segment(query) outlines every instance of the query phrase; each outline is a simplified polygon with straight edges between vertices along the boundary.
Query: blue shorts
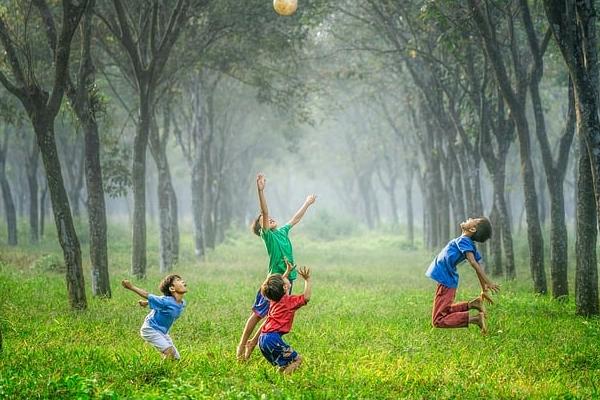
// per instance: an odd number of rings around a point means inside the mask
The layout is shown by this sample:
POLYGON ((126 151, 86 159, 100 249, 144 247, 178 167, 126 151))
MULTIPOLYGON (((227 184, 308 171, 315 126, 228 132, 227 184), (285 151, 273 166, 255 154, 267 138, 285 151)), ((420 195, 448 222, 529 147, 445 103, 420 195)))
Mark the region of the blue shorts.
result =
POLYGON ((291 348, 283 339, 281 334, 277 332, 273 332, 269 333, 261 333, 259 340, 259 347, 263 355, 273 366, 284 367, 291 363, 298 357, 298 353, 291 348))
MULTIPOLYGON (((268 315, 269 305, 269 300, 263 296, 259 288, 256 296, 255 301, 252 308, 253 311, 258 317, 263 318, 268 315)), ((292 294, 293 281, 291 281, 290 289, 288 294, 292 294)))

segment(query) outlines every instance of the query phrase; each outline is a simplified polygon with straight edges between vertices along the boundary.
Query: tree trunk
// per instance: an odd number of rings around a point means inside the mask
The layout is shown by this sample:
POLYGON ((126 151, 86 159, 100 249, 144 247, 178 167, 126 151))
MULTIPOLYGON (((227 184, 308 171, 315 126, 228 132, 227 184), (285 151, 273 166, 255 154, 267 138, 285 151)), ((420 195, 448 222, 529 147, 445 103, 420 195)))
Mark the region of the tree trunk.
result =
POLYGON ((494 177, 494 203, 497 209, 501 225, 501 235, 505 258, 504 262, 505 266, 505 278, 508 280, 513 280, 516 276, 511 223, 511 218, 508 209, 505 194, 505 185, 504 162, 500 169, 494 177))
POLYGON ((56 146, 53 123, 41 114, 31 116, 45 168, 59 242, 62 248, 66 267, 66 276, 68 295, 71 308, 81 310, 87 307, 79 241, 74 227, 67 193, 65 188, 56 146))
POLYGON ((40 214, 39 212, 40 218, 40 222, 39 224, 40 228, 39 233, 40 231, 40 237, 42 238, 44 237, 45 229, 45 217, 47 205, 47 199, 48 187, 47 182, 46 182, 43 189, 42 189, 40 197, 40 214))
POLYGON ((100 155, 100 139, 98 133, 98 127, 94 119, 89 119, 84 127, 85 141, 85 173, 87 192, 87 204, 90 239, 90 258, 92 266, 92 291, 94 296, 110 298, 111 292, 108 265, 107 242, 107 228, 106 211, 100 155))
POLYGON ((195 255, 198 257, 202 257, 205 253, 205 246, 203 225, 202 216, 202 210, 204 201, 203 194, 202 164, 200 152, 198 150, 194 157, 191 174, 191 186, 192 210, 194 233, 195 255))
MULTIPOLYGON (((39 240, 39 209, 38 198, 39 194, 38 181, 39 149, 34 136, 32 137, 27 156, 26 170, 29 192, 29 240, 30 244, 37 244, 39 240)), ((27 140, 29 143, 29 138, 27 140)))
POLYGON ((502 257, 502 227, 500 214, 495 204, 494 205, 490 214, 490 221, 492 225, 492 235, 491 246, 492 260, 493 264, 491 270, 493 276, 497 277, 502 276, 503 272, 502 257))
POLYGON ((8 129, 5 128, 3 144, 0 150, 0 186, 2 190, 3 199, 5 210, 5 214, 7 226, 7 243, 11 246, 16 246, 18 243, 17 220, 16 212, 11 190, 10 185, 6 176, 6 155, 8 148, 8 129))
POLYGON ((146 242, 146 152, 152 115, 151 108, 151 100, 141 92, 140 97, 140 116, 134 141, 134 147, 132 173, 134 208, 133 214, 132 245, 132 273, 136 278, 141 279, 145 278, 147 265, 146 242))
POLYGON ((407 225, 407 232, 408 240, 411 246, 414 246, 414 216, 412 198, 412 182, 413 172, 411 171, 407 180, 405 183, 405 198, 407 225))
POLYGON ((575 285, 576 313, 584 316, 598 315, 600 311, 598 292, 598 274, 596 244, 597 240, 596 211, 593 193, 593 180, 590 159, 583 138, 579 139, 580 153, 578 169, 577 194, 576 249, 576 276, 575 285))

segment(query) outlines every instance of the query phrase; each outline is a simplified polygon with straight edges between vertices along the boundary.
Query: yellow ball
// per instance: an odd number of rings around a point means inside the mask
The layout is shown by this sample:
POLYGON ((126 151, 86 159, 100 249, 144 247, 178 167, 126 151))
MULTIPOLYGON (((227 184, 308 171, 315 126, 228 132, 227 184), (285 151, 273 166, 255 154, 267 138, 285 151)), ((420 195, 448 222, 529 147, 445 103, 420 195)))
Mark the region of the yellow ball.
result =
POLYGON ((297 0, 273 0, 273 7, 276 13, 283 16, 289 16, 295 13, 297 6, 297 0))

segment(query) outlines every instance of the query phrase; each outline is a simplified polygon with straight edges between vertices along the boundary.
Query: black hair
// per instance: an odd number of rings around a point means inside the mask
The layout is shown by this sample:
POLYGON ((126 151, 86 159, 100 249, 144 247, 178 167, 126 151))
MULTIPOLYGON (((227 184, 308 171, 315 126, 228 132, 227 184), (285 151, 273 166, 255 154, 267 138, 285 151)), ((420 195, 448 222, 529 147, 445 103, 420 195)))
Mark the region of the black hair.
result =
POLYGON ((481 217, 479 221, 476 226, 476 231, 471 237, 473 241, 480 242, 482 243, 486 241, 491 237, 492 233, 492 229, 490 221, 486 217, 481 217))
POLYGON ((276 302, 280 300, 285 294, 284 285, 285 282, 283 276, 280 274, 273 274, 266 279, 261 286, 261 294, 268 299, 276 302))
POLYGON ((160 281, 159 288, 160 292, 164 294, 166 296, 172 296, 172 294, 170 290, 170 288, 173 284, 173 282, 177 279, 181 279, 180 275, 174 274, 169 274, 160 281))

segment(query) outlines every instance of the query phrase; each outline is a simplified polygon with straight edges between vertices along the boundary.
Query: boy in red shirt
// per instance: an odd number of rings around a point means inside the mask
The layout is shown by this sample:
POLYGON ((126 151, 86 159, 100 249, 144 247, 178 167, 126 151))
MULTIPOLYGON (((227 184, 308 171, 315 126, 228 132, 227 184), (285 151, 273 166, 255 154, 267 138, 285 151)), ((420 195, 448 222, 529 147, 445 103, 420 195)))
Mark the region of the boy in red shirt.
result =
POLYGON ((297 309, 307 304, 311 295, 310 269, 302 266, 297 273, 305 279, 304 292, 300 295, 288 295, 290 282, 285 275, 277 274, 270 275, 261 286, 261 292, 270 302, 267 320, 261 330, 259 341, 259 348, 266 359, 274 365, 279 367, 279 371, 289 375, 302 363, 302 358, 283 340, 282 336, 290 331, 292 326, 294 315, 297 309))

